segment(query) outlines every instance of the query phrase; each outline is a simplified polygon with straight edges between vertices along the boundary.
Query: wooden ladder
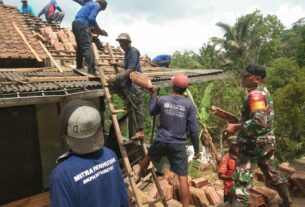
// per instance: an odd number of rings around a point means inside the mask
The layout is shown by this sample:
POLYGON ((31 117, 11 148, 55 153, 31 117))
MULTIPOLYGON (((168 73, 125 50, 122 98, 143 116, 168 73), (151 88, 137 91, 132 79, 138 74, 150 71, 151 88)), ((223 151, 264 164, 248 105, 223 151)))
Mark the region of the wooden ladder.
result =
MULTIPOLYGON (((139 190, 135 181, 135 175, 132 169, 125 146, 133 142, 138 142, 136 141, 124 141, 118 120, 117 113, 127 112, 123 109, 115 109, 110 91, 106 78, 105 73, 102 67, 98 67, 100 75, 101 81, 104 91, 104 96, 107 102, 111 115, 112 122, 114 127, 116 136, 122 157, 122 161, 126 171, 126 175, 128 176, 130 185, 135 197, 137 207, 141 207, 148 206, 153 203, 162 202, 165 207, 169 207, 168 206, 165 195, 162 190, 154 168, 150 162, 149 168, 148 166, 148 171, 152 178, 155 184, 160 197, 160 198, 154 200, 147 203, 143 203, 140 194, 139 190)), ((144 156, 147 155, 147 150, 145 142, 145 138, 140 140, 141 147, 144 153, 144 156)), ((95 45, 92 45, 95 56, 97 58, 97 49, 95 45)))

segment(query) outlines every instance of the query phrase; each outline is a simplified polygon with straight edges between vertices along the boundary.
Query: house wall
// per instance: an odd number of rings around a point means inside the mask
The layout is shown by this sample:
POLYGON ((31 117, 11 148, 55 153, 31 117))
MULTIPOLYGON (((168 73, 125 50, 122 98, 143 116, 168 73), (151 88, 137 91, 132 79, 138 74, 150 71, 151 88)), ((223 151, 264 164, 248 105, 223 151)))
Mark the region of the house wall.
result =
POLYGON ((45 189, 48 188, 48 179, 50 174, 56 163, 55 162, 57 158, 61 153, 61 150, 63 150, 63 145, 59 137, 58 114, 57 103, 51 103, 49 104, 40 104, 36 105, 37 122, 39 142, 40 144, 41 159, 43 176, 43 185, 45 189))
MULTIPOLYGON (((48 189, 48 180, 51 173, 53 169, 56 165, 56 159, 62 154, 68 150, 64 140, 59 138, 59 125, 58 127, 59 110, 64 106, 66 102, 61 103, 36 104, 37 122, 38 134, 40 145, 41 158, 43 177, 43 183, 44 189, 48 189)), ((92 101, 98 108, 99 104, 99 98, 93 98, 91 99, 87 99, 88 101, 92 101)))

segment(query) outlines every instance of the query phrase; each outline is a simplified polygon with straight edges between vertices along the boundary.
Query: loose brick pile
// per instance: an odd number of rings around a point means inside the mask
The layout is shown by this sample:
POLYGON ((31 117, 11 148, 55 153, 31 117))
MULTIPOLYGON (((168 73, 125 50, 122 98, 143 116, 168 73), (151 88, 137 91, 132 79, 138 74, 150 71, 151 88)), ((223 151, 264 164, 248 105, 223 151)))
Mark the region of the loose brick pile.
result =
MULTIPOLYGON (((222 203, 221 195, 218 194, 212 184, 208 180, 204 178, 192 179, 189 176, 190 194, 190 204, 197 207, 201 207, 216 206, 222 203)), ((167 200, 176 200, 180 202, 179 188, 180 184, 179 183, 178 176, 174 173, 168 170, 164 170, 164 175, 159 180, 160 185, 167 200)), ((145 196, 144 195, 146 201, 149 197, 149 200, 159 198, 156 187, 154 183, 143 189, 145 196)))
POLYGON ((40 32, 42 36, 46 41, 44 42, 49 42, 55 49, 56 51, 75 52, 76 47, 76 43, 75 38, 71 30, 67 29, 61 29, 58 31, 53 31, 52 28, 47 26, 48 27, 44 27, 40 28, 40 32))

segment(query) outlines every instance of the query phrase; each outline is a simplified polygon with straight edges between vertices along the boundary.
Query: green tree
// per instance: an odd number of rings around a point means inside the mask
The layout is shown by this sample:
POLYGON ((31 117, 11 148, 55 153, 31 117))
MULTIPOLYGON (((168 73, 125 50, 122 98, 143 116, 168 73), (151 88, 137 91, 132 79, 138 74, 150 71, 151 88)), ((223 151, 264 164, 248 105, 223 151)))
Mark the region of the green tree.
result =
POLYGON ((186 51, 182 53, 177 51, 172 55, 172 58, 171 62, 174 68, 181 69, 192 69, 201 68, 202 66, 197 62, 195 58, 195 54, 192 52, 190 52, 186 51))
MULTIPOLYGON (((264 45, 268 43, 272 40, 279 39, 283 31, 284 27, 277 17, 273 15, 268 15, 264 18, 258 9, 252 13, 238 18, 236 23, 232 26, 219 21, 216 25, 222 28, 225 33, 223 38, 213 37, 212 41, 222 46, 226 53, 227 57, 231 59, 236 65, 236 69, 244 68, 246 64, 253 62, 257 62, 260 58, 260 54, 264 55, 265 53, 261 53, 264 45)), ((272 44, 268 45, 272 47, 272 44)), ((265 59, 264 62, 268 62, 265 59)), ((273 48, 276 49, 277 47, 273 48)))
POLYGON ((291 81, 284 87, 277 90, 274 98, 276 114, 275 118, 275 132, 278 138, 278 142, 280 150, 284 159, 292 160, 297 157, 304 156, 305 154, 305 115, 304 110, 305 112, 305 73, 301 70, 297 70, 298 78, 291 81))
POLYGON ((298 72, 299 68, 295 60, 291 58, 283 58, 283 57, 274 60, 267 65, 267 76, 265 82, 269 87, 268 88, 272 94, 274 92, 278 89, 284 87, 297 77, 299 75, 298 72))
POLYGON ((305 25, 303 25, 300 32, 301 37, 300 37, 301 39, 297 47, 296 54, 296 58, 298 63, 300 67, 304 67, 305 65, 305 25))
POLYGON ((223 52, 221 52, 221 50, 216 48, 217 46, 216 44, 210 41, 208 43, 204 43, 202 47, 199 50, 199 54, 195 56, 196 60, 204 67, 202 68, 210 69, 214 69, 223 68, 232 64, 232 61, 226 58, 225 57, 223 52))

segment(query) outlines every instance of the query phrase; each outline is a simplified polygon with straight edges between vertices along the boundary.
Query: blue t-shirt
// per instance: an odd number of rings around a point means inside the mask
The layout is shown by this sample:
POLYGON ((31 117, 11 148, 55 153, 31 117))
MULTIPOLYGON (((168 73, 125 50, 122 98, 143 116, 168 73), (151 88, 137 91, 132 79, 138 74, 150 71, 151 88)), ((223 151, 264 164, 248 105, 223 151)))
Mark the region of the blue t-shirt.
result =
POLYGON ((89 2, 92 2, 92 0, 72 0, 76 2, 82 6, 89 2))
POLYGON ((130 207, 128 196, 119 165, 116 156, 110 149, 103 147, 102 149, 96 152, 84 155, 78 155, 72 154, 69 158, 58 165, 53 171, 50 177, 50 188, 51 206, 54 207, 130 207))
POLYGON ((167 143, 176 143, 185 144, 187 137, 187 130, 189 130, 191 141, 194 147, 195 152, 199 152, 198 127, 195 108, 192 102, 188 99, 181 95, 161 96, 158 101, 155 96, 151 94, 150 103, 150 111, 151 115, 155 115, 160 114, 160 125, 158 126, 155 140, 167 143))
POLYGON ((100 7, 99 3, 95 2, 89 2, 85 4, 84 5, 78 12, 75 17, 75 21, 79 21, 80 22, 87 26, 98 26, 97 21, 96 23, 96 18, 97 14, 101 11, 101 7, 100 7))
POLYGON ((169 55, 160 55, 156 56, 153 60, 153 62, 158 62, 167 61, 171 61, 171 56, 169 55))
POLYGON ((124 58, 124 69, 132 69, 136 70, 136 71, 141 73, 142 71, 140 64, 140 52, 134 47, 132 47, 125 53, 124 58))
POLYGON ((35 10, 29 5, 27 3, 26 5, 22 5, 20 8, 20 12, 22 13, 31 14, 35 16, 36 14, 35 10))

